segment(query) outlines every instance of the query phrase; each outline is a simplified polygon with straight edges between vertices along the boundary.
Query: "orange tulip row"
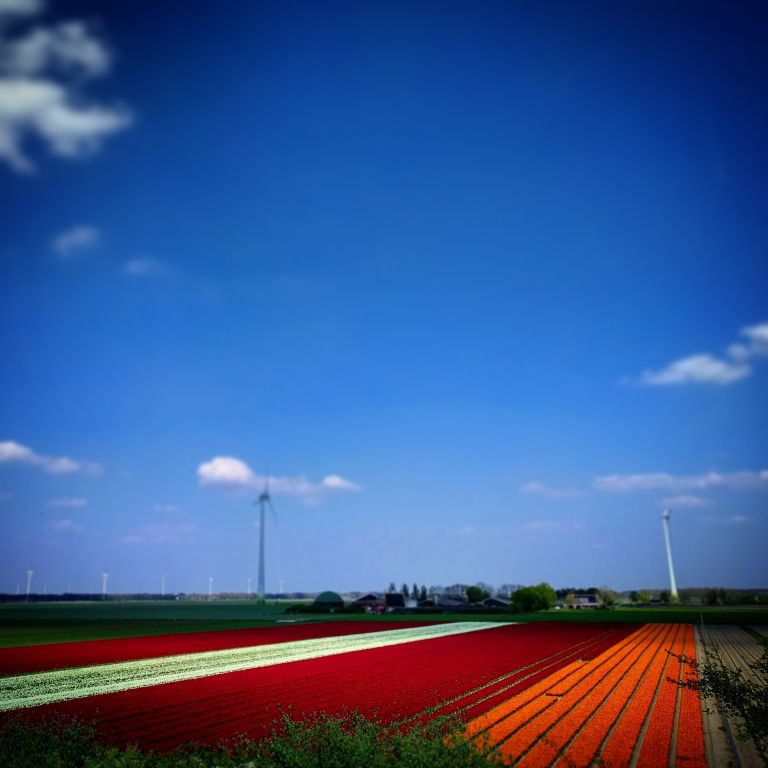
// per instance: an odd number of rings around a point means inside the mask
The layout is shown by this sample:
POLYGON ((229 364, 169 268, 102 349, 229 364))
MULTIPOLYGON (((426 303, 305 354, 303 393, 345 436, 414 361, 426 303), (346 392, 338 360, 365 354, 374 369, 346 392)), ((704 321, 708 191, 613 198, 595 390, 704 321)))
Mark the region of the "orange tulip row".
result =
POLYGON ((483 750, 493 750, 502 756, 504 763, 525 766, 551 765, 561 758, 566 765, 587 766, 598 760, 605 766, 626 766, 637 751, 640 765, 665 765, 680 761, 692 766, 706 766, 701 712, 695 692, 678 688, 665 680, 668 675, 678 680, 681 664, 665 650, 695 656, 692 627, 683 625, 650 625, 644 626, 591 661, 573 663, 469 723, 466 734, 483 750), (678 729, 674 749, 670 746, 677 714, 678 729))

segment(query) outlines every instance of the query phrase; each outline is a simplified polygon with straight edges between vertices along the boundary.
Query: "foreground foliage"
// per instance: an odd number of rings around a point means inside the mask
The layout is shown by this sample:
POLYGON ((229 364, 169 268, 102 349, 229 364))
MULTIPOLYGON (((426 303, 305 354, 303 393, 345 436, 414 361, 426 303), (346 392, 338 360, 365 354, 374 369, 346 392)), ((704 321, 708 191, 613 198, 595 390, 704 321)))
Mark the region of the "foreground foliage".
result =
POLYGON ((747 665, 755 677, 748 677, 740 670, 731 669, 722 659, 717 646, 707 647, 704 661, 698 662, 685 656, 678 657, 684 663, 689 666, 693 673, 681 684, 697 691, 702 699, 715 698, 724 714, 733 719, 736 737, 742 741, 752 740, 764 764, 768 767, 768 640, 762 639, 762 654, 756 661, 747 665))
POLYGON ((7 722, 0 732, 0 764, 7 768, 213 768, 373 768, 439 766, 459 768, 488 765, 488 759, 464 738, 460 728, 445 719, 405 733, 384 728, 356 714, 340 719, 318 715, 308 721, 296 722, 285 716, 280 730, 267 738, 259 740, 238 740, 217 747, 189 746, 167 753, 141 751, 134 747, 124 749, 99 743, 92 728, 74 722, 56 721, 43 726, 29 724, 18 720, 7 722))

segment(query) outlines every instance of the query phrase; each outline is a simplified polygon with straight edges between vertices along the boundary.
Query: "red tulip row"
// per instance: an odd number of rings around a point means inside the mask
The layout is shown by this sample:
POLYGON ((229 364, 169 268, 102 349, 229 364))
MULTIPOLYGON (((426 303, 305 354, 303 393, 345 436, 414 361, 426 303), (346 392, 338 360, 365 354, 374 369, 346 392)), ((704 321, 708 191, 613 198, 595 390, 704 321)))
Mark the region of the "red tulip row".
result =
POLYGON ((283 711, 300 718, 319 711, 334 715, 357 711, 382 723, 407 725, 417 719, 453 712, 465 720, 579 659, 595 657, 631 633, 631 627, 591 624, 530 624, 514 625, 331 656, 46 705, 27 710, 27 716, 47 719, 60 712, 95 722, 104 738, 116 744, 136 743, 145 748, 168 749, 189 741, 213 743, 243 734, 258 738, 273 729, 283 711))
POLYGON ((49 644, 0 649, 0 676, 14 675, 32 672, 135 660, 181 654, 220 650, 336 636, 375 632, 385 630, 431 625, 436 622, 388 622, 384 624, 360 621, 338 621, 309 624, 288 624, 270 627, 199 632, 142 637, 49 644))

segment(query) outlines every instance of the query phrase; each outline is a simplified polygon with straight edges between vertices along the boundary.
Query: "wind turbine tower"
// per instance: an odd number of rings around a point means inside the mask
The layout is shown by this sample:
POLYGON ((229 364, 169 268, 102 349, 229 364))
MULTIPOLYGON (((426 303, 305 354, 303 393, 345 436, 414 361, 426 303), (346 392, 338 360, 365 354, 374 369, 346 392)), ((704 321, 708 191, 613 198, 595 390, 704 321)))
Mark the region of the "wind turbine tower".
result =
POLYGON ((212 599, 213 578, 211 575, 208 580, 208 600, 212 599))
POLYGON ((107 583, 109 574, 106 572, 102 572, 102 599, 105 599, 107 592, 107 583))
POLYGON ((257 587, 257 601, 264 604, 265 598, 265 514, 267 506, 271 508, 274 516, 274 510, 269 492, 269 478, 267 474, 265 481, 264 489, 258 498, 258 502, 260 510, 260 531, 259 554, 259 563, 257 587))
POLYGON ((250 600, 252 589, 252 577, 248 577, 247 580, 247 595, 250 600))
POLYGON ((665 508, 662 513, 662 519, 665 542, 669 573, 670 583, 670 598, 675 601, 678 597, 676 583, 673 566, 669 530, 670 510, 665 508))
POLYGON ((27 576, 26 597, 27 601, 29 601, 31 590, 32 578, 34 574, 33 570, 29 569, 27 572, 27 576))

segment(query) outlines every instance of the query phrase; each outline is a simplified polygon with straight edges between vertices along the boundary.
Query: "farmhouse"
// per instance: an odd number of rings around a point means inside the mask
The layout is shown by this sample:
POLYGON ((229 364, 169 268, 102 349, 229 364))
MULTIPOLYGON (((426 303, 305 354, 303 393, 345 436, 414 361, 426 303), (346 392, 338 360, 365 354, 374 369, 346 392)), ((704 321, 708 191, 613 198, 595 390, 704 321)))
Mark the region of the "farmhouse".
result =
POLYGON ((577 609, 584 608, 599 608, 601 605, 601 601, 598 595, 590 593, 577 593, 573 595, 573 607, 577 609))

